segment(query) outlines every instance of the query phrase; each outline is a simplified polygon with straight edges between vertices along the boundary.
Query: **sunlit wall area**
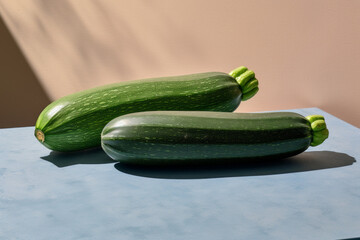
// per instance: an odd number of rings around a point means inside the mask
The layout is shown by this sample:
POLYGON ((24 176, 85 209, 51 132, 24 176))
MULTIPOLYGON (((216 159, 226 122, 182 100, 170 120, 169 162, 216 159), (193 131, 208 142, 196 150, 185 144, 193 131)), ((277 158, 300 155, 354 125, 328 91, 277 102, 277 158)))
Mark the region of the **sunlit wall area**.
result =
MULTIPOLYGON (((355 0, 340 1, 328 0, 312 1, 308 0, 294 1, 279 0, 271 1, 263 0, 247 1, 229 0, 219 1, 191 0, 173 1, 156 0, 150 1, 101 0, 57 1, 38 0, 30 1, 21 0, 15 1, 0 0, 0 12, 18 45, 38 79, 38 83, 52 100, 77 91, 109 83, 150 77, 174 75, 208 71, 219 71, 228 72, 237 66, 244 65, 255 71, 260 83, 260 91, 253 99, 242 103, 238 111, 258 111, 312 107, 318 107, 357 126, 360 126, 360 98, 359 94, 360 58, 360 2, 355 0)), ((1 88, 7 85, 7 81, 1 80, 1 88)), ((30 91, 33 84, 25 88, 30 91)))

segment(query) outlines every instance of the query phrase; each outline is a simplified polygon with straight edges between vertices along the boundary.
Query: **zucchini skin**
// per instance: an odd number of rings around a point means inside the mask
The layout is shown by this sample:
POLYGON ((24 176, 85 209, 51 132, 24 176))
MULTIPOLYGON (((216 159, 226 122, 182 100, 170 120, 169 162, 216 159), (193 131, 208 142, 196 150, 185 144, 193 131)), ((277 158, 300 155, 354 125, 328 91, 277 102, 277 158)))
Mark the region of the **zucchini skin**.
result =
POLYGON ((300 114, 288 112, 252 113, 241 113, 185 111, 155 111, 130 114, 116 118, 107 124, 102 132, 102 148, 112 159, 122 162, 138 164, 173 164, 219 161, 226 159, 246 159, 281 158, 295 155, 304 151, 310 146, 312 139, 312 131, 309 121, 300 114))
POLYGON ((66 96, 55 101, 49 105, 42 111, 37 120, 35 127, 35 135, 40 142, 48 148, 52 150, 65 152, 81 150, 96 147, 100 147, 101 141, 101 132, 104 126, 111 120, 116 117, 126 114, 144 111, 166 110, 213 111, 232 112, 238 107, 241 101, 242 92, 235 78, 226 73, 216 72, 203 73, 180 76, 156 78, 123 82, 104 86, 87 90, 66 96))

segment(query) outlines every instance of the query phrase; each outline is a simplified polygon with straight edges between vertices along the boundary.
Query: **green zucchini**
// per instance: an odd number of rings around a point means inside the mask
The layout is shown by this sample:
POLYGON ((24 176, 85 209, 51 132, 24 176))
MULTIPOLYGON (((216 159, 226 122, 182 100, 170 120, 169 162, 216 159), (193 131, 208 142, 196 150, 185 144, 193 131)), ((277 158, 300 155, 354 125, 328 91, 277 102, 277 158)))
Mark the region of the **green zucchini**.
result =
POLYGON ((313 115, 306 118, 299 114, 291 112, 245 113, 185 111, 150 111, 130 114, 118 117, 109 122, 102 131, 102 149, 112 158, 117 161, 139 164, 162 164, 207 162, 212 160, 220 162, 224 159, 245 159, 282 158, 292 156, 303 152, 310 146, 316 146, 322 143, 328 136, 328 131, 323 117, 319 115, 313 115))
POLYGON ((237 108, 242 100, 246 100, 255 95, 258 90, 258 82, 253 71, 249 70, 245 67, 239 67, 229 74, 217 72, 204 73, 181 76, 165 77, 123 82, 104 86, 83 91, 61 98, 53 102, 42 111, 37 120, 35 127, 35 136, 41 143, 50 149, 58 151, 73 151, 96 147, 100 147, 101 141, 101 132, 104 126, 112 119, 125 114, 143 111, 168 110, 215 111, 231 112, 237 108))

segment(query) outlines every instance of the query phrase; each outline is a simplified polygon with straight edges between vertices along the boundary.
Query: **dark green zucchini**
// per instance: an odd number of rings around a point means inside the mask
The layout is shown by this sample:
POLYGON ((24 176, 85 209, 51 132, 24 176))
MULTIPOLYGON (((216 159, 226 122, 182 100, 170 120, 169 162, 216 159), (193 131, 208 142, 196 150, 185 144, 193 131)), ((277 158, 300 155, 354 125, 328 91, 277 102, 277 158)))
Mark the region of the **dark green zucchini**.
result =
POLYGON ((117 118, 108 123, 102 131, 102 148, 112 158, 119 161, 142 164, 164 164, 194 162, 214 159, 218 161, 225 159, 281 158, 296 155, 306 150, 310 146, 320 145, 328 136, 328 131, 323 117, 319 115, 313 115, 306 118, 299 114, 290 112, 250 113, 239 113, 186 111, 154 111, 129 114, 117 118))
POLYGON ((100 146, 102 129, 109 121, 116 117, 133 112, 163 110, 219 111, 230 112, 235 110, 242 100, 247 100, 258 92, 258 82, 253 71, 249 70, 245 67, 239 67, 229 74, 216 72, 203 73, 181 76, 156 78, 118 83, 100 87, 80 92, 58 99, 45 108, 38 118, 35 128, 35 137, 43 144, 50 149, 58 151, 69 151, 80 150, 100 146))

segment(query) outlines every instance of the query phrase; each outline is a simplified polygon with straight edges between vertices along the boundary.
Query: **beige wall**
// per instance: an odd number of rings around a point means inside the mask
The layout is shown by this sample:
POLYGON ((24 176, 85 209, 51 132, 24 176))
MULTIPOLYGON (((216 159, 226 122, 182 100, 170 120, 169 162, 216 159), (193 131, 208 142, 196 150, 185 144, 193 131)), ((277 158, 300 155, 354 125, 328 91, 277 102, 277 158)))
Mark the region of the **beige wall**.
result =
POLYGON ((360 88, 360 1, 354 0, 321 0, 317 1, 307 0, 292 1, 286 0, 261 0, 250 1, 228 0, 219 1, 199 0, 168 0, 136 1, 114 0, 101 1, 77 0, 50 1, 44 0, 30 1, 22 0, 12 1, 0 0, 0 12, 47 93, 53 99, 84 89, 108 83, 150 77, 183 74, 207 71, 222 71, 227 72, 240 65, 244 65, 255 71, 260 82, 260 90, 257 96, 247 102, 242 103, 238 111, 256 111, 286 109, 306 107, 318 107, 359 127, 360 123, 360 97, 358 93, 360 88))

